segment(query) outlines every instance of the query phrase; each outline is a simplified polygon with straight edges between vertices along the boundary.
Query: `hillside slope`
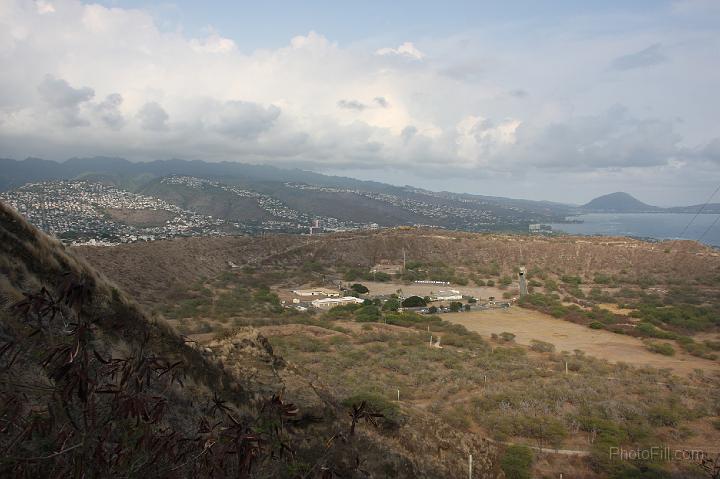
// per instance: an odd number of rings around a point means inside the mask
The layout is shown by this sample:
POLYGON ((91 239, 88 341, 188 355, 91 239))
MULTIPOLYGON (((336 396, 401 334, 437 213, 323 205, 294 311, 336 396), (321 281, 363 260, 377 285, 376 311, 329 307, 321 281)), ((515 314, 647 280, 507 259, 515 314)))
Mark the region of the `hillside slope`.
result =
MULTIPOLYGON (((456 477, 468 443, 461 436, 454 444, 456 453, 437 461, 424 461, 418 453, 423 449, 417 437, 398 445, 398 439, 365 428, 348 437, 345 410, 317 384, 313 384, 275 354, 266 340, 250 327, 238 331, 206 348, 194 348, 161 323, 151 320, 115 286, 56 241, 40 232, 0 203, 0 291, 8 306, 0 311, 0 408, 2 420, 0 474, 4 477, 28 477, 81 475, 91 477, 329 477, 334 474, 346 477, 384 477, 390 472, 395 477, 456 477)), ((442 426, 418 419, 413 427, 441 430, 442 426)), ((480 465, 490 472, 493 462, 488 458, 480 465)), ((446 427, 447 438, 454 433, 446 427)))
POLYGON ((429 263, 441 263, 460 268, 472 264, 489 268, 497 266, 499 273, 512 274, 513 269, 521 265, 556 273, 591 277, 599 271, 609 274, 616 274, 634 281, 642 278, 683 283, 720 274, 720 255, 712 249, 691 241, 672 241, 652 243, 624 238, 550 237, 480 234, 421 229, 395 229, 374 232, 348 233, 317 236, 275 235, 214 238, 192 238, 100 248, 86 246, 74 248, 81 256, 110 276, 139 299, 151 303, 158 292, 175 290, 201 278, 208 278, 230 269, 228 262, 270 271, 274 267, 289 271, 312 263, 334 268, 368 268, 382 261, 401 262, 404 250, 407 260, 429 263))

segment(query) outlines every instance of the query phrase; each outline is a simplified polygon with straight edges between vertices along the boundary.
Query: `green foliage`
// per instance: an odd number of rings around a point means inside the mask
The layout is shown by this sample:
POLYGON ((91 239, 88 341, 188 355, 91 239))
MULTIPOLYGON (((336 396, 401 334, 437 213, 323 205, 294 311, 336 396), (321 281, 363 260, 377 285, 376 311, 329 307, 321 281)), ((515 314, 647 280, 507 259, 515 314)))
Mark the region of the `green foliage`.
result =
POLYGON ((561 275, 561 281, 566 284, 574 285, 578 285, 582 284, 582 280, 580 277, 576 276, 567 275, 563 275, 562 277, 561 275))
POLYGON ((668 356, 672 356, 675 354, 675 350, 670 343, 647 342, 646 345, 647 349, 652 352, 668 356))
POLYGON ((495 281, 491 279, 488 279, 486 283, 487 286, 490 287, 494 287, 495 285, 495 281))
POLYGON ((555 346, 551 343, 539 340, 532 339, 530 349, 537 352, 555 352, 555 346))
POLYGON ((382 310, 385 311, 396 311, 400 308, 400 303, 398 299, 394 298, 388 298, 382 306, 382 310))
POLYGON ((499 339, 505 342, 513 342, 516 336, 513 333, 507 332, 503 332, 499 334, 499 339))
POLYGON ((531 471, 533 460, 534 460, 532 451, 529 447, 522 445, 511 445, 506 450, 500 462, 500 465, 507 479, 531 479, 531 471))
POLYGON ((594 321, 588 325, 592 329, 604 329, 604 324, 598 321, 594 321))
POLYGON ((458 312, 462 309, 462 305, 463 306, 461 302, 454 301, 450 303, 449 307, 450 311, 454 312, 458 312))
POLYGON ((423 307, 427 305, 427 303, 425 299, 421 297, 417 296, 410 296, 402 301, 402 307, 423 307))
POLYGON ((356 284, 352 284, 350 288, 354 291, 360 294, 364 294, 369 293, 369 289, 365 286, 359 283, 354 283, 356 284))
POLYGON ((632 312, 631 315, 644 321, 657 325, 661 324, 682 331, 688 331, 693 332, 709 330, 720 325, 720 313, 718 310, 708 306, 698 306, 686 304, 661 307, 650 305, 641 305, 638 310, 632 312))
POLYGON ((324 318, 330 320, 344 319, 348 319, 352 318, 355 311, 363 306, 356 304, 347 304, 334 307, 329 310, 324 314, 324 318))
POLYGON ((403 424, 404 419, 397 404, 378 394, 373 392, 361 391, 345 399, 340 403, 347 408, 357 407, 364 401, 369 412, 381 414, 384 416, 378 421, 384 429, 396 429, 403 424))
POLYGON ((548 293, 553 292, 558 290, 558 286, 557 282, 551 279, 547 279, 544 283, 544 287, 545 289, 548 293))
POLYGON ((504 286, 508 286, 508 285, 512 284, 512 278, 509 276, 505 275, 500 278, 499 283, 504 286))
POLYGON ((354 315, 355 321, 360 322, 378 322, 381 318, 381 314, 380 310, 377 306, 373 305, 363 306, 355 310, 354 315))

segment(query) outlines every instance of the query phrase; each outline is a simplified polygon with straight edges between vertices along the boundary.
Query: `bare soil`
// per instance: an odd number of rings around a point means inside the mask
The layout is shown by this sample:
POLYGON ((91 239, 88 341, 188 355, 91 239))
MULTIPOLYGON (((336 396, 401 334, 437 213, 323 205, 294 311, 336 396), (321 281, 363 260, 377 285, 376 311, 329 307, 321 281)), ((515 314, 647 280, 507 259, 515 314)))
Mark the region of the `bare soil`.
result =
POLYGON ((657 368, 669 368, 681 375, 689 374, 695 369, 701 369, 705 371, 720 371, 720 363, 699 358, 682 353, 676 345, 676 355, 671 357, 653 353, 647 350, 643 342, 639 339, 602 330, 594 330, 580 325, 557 319, 540 312, 513 307, 506 310, 493 310, 447 314, 441 315, 443 319, 465 326, 469 330, 477 332, 485 337, 495 333, 509 332, 516 335, 515 341, 519 344, 529 345, 533 339, 549 342, 555 345, 557 351, 573 351, 577 348, 589 355, 615 363, 624 362, 637 367, 646 366, 657 368))

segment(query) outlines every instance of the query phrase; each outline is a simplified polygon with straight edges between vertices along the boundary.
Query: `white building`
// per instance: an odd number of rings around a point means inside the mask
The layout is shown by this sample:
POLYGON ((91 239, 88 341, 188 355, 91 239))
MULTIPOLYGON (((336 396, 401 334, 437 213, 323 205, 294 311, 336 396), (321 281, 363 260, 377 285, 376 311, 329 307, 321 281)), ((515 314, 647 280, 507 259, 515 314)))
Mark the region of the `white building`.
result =
POLYGON ((314 296, 339 297, 341 292, 324 288, 315 288, 317 289, 295 290, 292 291, 295 295, 303 297, 314 296))
POLYGON ((440 301, 447 301, 462 300, 463 297, 459 290, 448 290, 446 291, 439 291, 435 297, 435 300, 440 301))
POLYGON ((330 309, 334 307, 349 304, 361 304, 365 301, 362 299, 350 296, 334 298, 328 298, 318 299, 311 302, 312 306, 313 306, 319 309, 330 309))

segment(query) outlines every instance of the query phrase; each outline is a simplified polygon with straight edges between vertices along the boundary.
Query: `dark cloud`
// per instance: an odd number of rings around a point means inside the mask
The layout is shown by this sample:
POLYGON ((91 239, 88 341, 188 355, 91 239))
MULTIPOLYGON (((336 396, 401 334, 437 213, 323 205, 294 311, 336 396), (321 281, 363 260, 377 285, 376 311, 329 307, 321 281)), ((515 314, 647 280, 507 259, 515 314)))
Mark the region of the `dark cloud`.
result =
POLYGON ((222 104, 210 122, 211 129, 229 137, 238 138, 253 138, 262 132, 271 128, 281 112, 280 108, 273 105, 266 107, 256 103, 240 101, 230 101, 222 104))
POLYGON ((383 108, 389 108, 390 106, 389 102, 383 97, 374 97, 374 102, 379 106, 383 108))
POLYGON ((356 100, 344 100, 344 99, 337 102, 338 107, 342 109, 349 109, 359 111, 361 111, 367 108, 368 106, 356 100))
POLYGON ((167 123, 169 116, 162 106, 156 102, 148 102, 143 105, 137 115, 141 123, 142 128, 149 130, 163 130, 167 128, 167 123))
POLYGON ((524 98, 528 96, 528 92, 526 90, 522 89, 513 89, 508 92, 509 95, 515 98, 524 98))
POLYGON ((122 114, 119 108, 123 101, 123 97, 119 93, 114 93, 107 96, 105 100, 95 106, 94 110, 99 119, 107 126, 112 129, 118 129, 123 127, 125 123, 125 119, 122 114))
POLYGON ((611 68, 615 70, 624 71, 639 68, 647 67, 659 64, 667 61, 668 59, 664 52, 661 44, 656 43, 640 51, 615 58, 611 63, 611 68))
POLYGON ((404 144, 406 144, 416 135, 418 131, 416 127, 412 125, 408 125, 402 130, 401 134, 404 144))
POLYGON ((519 148, 516 152, 519 158, 533 158, 533 165, 577 170, 638 167, 651 167, 667 165, 670 160, 681 157, 687 152, 679 145, 682 138, 675 130, 672 122, 652 118, 648 119, 639 119, 631 116, 623 106, 616 106, 599 115, 572 118, 570 121, 548 125, 535 131, 530 126, 522 125, 518 128, 517 135, 519 148))
POLYGON ((56 78, 50 75, 46 75, 42 82, 38 86, 38 90, 43 100, 51 109, 51 115, 63 125, 71 127, 88 125, 88 122, 80 117, 80 105, 90 100, 94 97, 94 90, 88 87, 74 88, 70 86, 68 82, 63 79, 56 78))

